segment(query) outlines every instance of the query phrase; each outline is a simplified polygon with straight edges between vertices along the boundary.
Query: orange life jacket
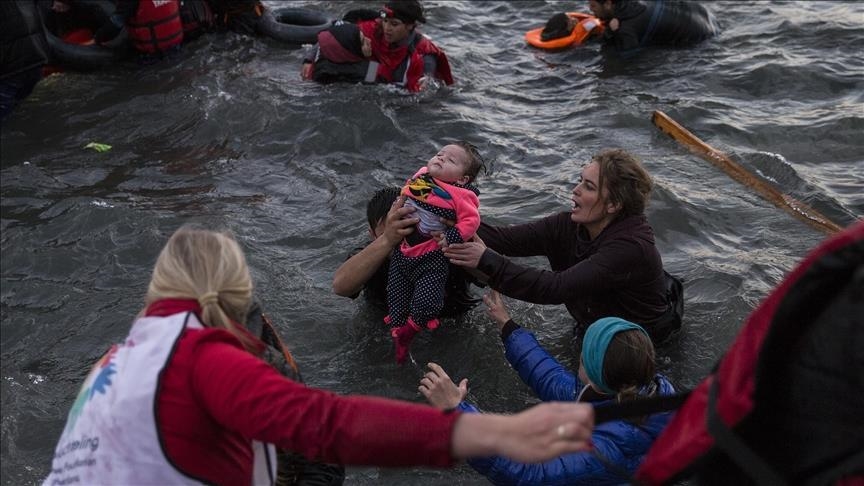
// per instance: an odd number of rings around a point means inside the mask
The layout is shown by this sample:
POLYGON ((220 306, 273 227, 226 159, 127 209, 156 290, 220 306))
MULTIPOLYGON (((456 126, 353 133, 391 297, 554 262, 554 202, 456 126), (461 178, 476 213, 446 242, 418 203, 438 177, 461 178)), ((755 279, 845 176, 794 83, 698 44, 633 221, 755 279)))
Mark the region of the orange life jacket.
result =
POLYGON ((534 29, 529 31, 525 34, 525 39, 527 43, 535 47, 543 49, 559 49, 574 45, 582 45, 592 34, 597 35, 603 34, 604 26, 601 21, 597 18, 588 14, 575 12, 568 12, 567 16, 576 21, 576 25, 569 35, 559 38, 543 41, 541 36, 543 28, 534 29))

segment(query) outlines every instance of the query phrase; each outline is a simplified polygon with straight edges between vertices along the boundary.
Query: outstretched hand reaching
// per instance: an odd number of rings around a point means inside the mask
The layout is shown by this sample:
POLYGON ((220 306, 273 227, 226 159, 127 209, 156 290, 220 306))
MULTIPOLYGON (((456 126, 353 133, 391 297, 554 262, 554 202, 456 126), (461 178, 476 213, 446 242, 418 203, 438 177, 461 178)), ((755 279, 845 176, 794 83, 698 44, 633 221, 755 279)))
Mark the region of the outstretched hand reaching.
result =
POLYGON ((431 405, 443 410, 456 408, 466 395, 468 391, 467 387, 468 379, 463 379, 458 386, 454 383, 441 366, 431 361, 428 365, 429 370, 420 381, 419 391, 427 398, 431 405))

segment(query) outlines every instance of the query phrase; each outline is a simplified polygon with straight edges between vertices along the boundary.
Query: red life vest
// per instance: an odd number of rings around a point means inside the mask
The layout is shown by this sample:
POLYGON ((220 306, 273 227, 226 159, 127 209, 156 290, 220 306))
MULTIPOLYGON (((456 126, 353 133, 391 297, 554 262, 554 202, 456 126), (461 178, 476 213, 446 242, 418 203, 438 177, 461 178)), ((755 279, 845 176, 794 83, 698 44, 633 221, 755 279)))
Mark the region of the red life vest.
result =
POLYGON ((670 484, 695 474, 699 484, 851 484, 862 484, 864 473, 864 430, 859 419, 864 397, 861 362, 864 331, 861 326, 864 313, 864 222, 858 222, 817 246, 750 315, 714 372, 697 386, 647 454, 635 477, 638 485, 670 484))
POLYGON ((411 45, 391 47, 384 38, 380 25, 379 20, 369 20, 356 23, 364 35, 371 39, 373 57, 379 64, 377 74, 378 78, 390 83, 404 83, 405 88, 412 92, 419 91, 419 80, 424 74, 423 56, 428 55, 435 55, 437 62, 435 76, 449 86, 454 83, 449 63, 445 53, 423 34, 417 33, 415 42, 411 45), (394 72, 407 57, 408 61, 404 80, 397 80, 393 79, 394 72))
POLYGON ((183 27, 180 16, 179 5, 179 0, 139 0, 138 8, 135 15, 127 21, 128 36, 137 50, 144 53, 153 54, 166 51, 172 47, 180 44, 183 40, 183 27))

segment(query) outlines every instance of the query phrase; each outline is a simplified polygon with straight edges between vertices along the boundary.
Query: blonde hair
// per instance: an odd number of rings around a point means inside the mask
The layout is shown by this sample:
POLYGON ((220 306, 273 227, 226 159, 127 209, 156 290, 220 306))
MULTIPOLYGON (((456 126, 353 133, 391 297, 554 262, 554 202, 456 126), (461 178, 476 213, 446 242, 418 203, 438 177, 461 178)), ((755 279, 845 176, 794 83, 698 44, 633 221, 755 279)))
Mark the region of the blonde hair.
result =
POLYGON ((227 330, 240 340, 246 349, 251 351, 255 348, 247 333, 237 327, 245 323, 246 315, 251 304, 253 287, 250 273, 243 253, 232 234, 185 226, 177 230, 166 243, 156 262, 145 300, 147 305, 161 299, 193 299, 198 301, 201 307, 200 317, 203 325, 227 330))

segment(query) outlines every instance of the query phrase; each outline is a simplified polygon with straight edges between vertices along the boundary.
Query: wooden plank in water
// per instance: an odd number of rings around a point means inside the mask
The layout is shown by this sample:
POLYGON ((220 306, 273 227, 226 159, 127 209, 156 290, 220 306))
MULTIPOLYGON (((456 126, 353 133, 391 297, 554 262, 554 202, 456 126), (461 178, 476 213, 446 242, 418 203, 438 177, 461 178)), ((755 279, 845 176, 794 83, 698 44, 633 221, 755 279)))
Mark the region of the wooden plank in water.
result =
POLYGON ((662 131, 687 147, 694 153, 702 157, 722 169, 735 180, 754 190, 770 202, 829 235, 841 231, 842 227, 832 221, 808 205, 780 191, 759 177, 753 174, 725 154, 713 148, 661 111, 657 110, 653 114, 651 122, 662 131))

